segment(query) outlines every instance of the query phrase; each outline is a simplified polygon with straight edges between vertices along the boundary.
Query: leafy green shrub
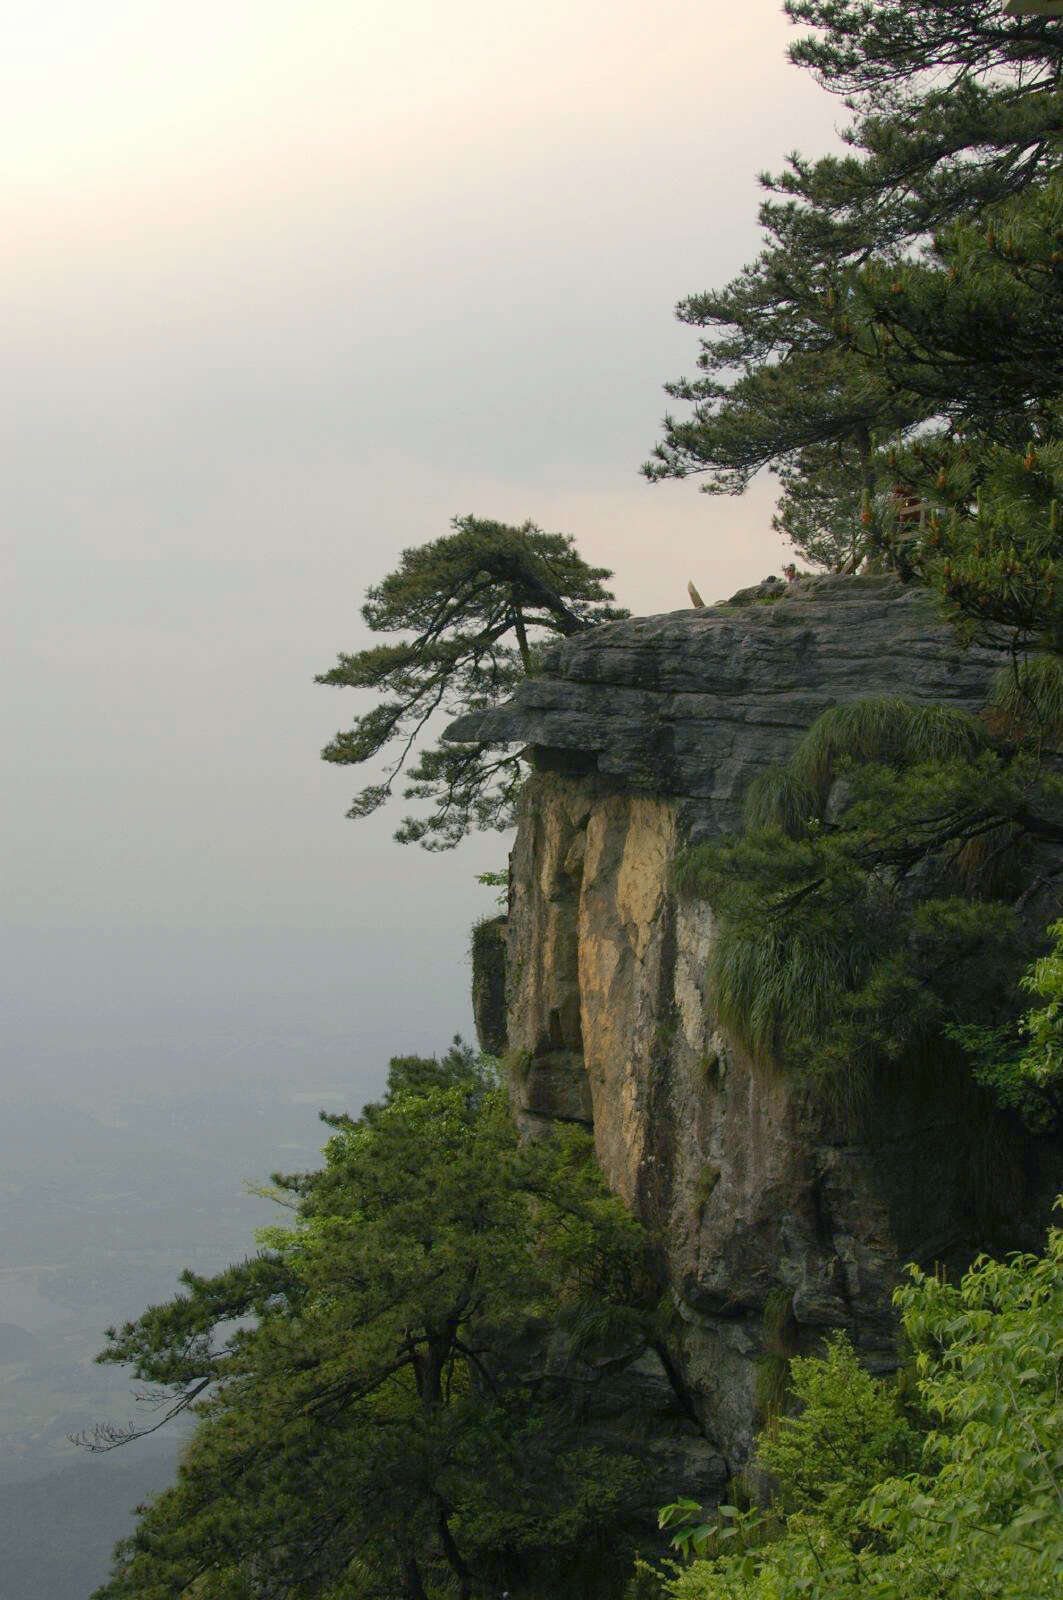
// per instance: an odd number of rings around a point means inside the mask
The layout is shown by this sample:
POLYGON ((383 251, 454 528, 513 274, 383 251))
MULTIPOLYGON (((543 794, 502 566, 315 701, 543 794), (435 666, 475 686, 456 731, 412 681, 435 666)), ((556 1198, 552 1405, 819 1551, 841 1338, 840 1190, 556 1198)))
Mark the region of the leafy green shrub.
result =
POLYGON ((788 1513, 813 1513, 841 1535, 854 1527, 861 1504, 872 1488, 888 1474, 905 1471, 917 1464, 919 1439, 909 1423, 900 1413, 895 1386, 891 1381, 873 1378, 861 1366, 845 1333, 830 1338, 822 1358, 794 1357, 790 1364, 790 1383, 800 1414, 781 1418, 773 1428, 760 1435, 757 1463, 777 1480, 781 1504, 788 1513))
POLYGON ((1055 941, 1050 951, 1032 964, 1020 981, 1023 989, 1048 1003, 1031 1009, 1016 1023, 992 1029, 955 1023, 949 1030, 950 1036, 967 1052, 975 1079, 991 1091, 1000 1104, 1019 1113, 1030 1128, 1047 1131, 1058 1122, 1063 1101, 1063 921, 1057 921, 1047 930, 1055 941))
MULTIPOLYGON (((697 1529, 703 1550, 715 1539, 714 1554, 658 1574, 659 1593, 669 1600, 998 1600, 1046 1600, 1063 1593, 1063 1493, 1059 1442, 1063 1434, 1063 1231, 1052 1229, 1044 1256, 1016 1255, 1003 1262, 982 1257, 956 1286, 912 1268, 896 1297, 915 1357, 922 1418, 907 1416, 897 1384, 865 1373, 844 1335, 831 1339, 823 1356, 792 1361, 793 1385, 803 1409, 760 1437, 757 1459, 778 1481, 777 1523, 745 1517, 742 1544, 732 1553, 718 1543, 720 1524, 702 1519, 697 1529)), ((689 1536, 677 1548, 696 1550, 689 1536)))

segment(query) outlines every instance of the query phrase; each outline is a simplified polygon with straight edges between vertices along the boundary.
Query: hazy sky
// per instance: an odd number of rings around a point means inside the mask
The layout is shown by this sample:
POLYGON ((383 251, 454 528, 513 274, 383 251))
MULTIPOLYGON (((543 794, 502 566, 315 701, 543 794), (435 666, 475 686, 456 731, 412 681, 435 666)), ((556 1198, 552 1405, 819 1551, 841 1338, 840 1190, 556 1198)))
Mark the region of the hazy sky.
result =
POLYGON ((311 683, 339 651, 364 643, 358 604, 404 546, 438 536, 463 512, 571 531, 586 557, 615 568, 618 598, 638 613, 683 606, 688 576, 713 598, 780 566, 782 549, 769 527, 770 486, 738 502, 700 497, 693 483, 652 488, 637 477, 665 405, 661 382, 693 367, 696 340, 671 317, 680 296, 724 281, 755 252, 756 171, 831 144, 844 110, 783 59, 789 30, 774 0, 725 7, 672 0, 547 0, 533 8, 476 0, 315 0, 53 1, 7 8, 0 65, 5 490, 13 556, 5 575, 7 886, 2 902, 14 1069, 44 1084, 116 1073, 287 1072, 291 1039, 303 1040, 297 1072, 325 1045, 372 1071, 391 1050, 440 1044, 467 1018, 467 925, 492 904, 473 876, 505 854, 497 836, 439 858, 389 843, 399 814, 352 824, 342 814, 362 775, 318 762, 319 747, 364 703, 311 683))

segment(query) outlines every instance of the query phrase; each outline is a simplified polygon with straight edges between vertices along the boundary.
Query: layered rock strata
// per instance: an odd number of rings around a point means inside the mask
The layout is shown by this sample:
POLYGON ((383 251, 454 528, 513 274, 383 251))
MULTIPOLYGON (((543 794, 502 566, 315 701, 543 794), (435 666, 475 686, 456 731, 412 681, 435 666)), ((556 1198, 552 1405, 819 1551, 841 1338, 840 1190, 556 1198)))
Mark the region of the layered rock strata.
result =
POLYGON ((518 743, 533 748, 538 764, 574 774, 594 772, 608 787, 675 799, 685 838, 734 830, 740 825, 742 795, 755 772, 786 759, 800 735, 822 711, 839 702, 883 694, 977 709, 1001 658, 984 649, 960 650, 926 590, 886 577, 829 577, 805 580, 782 594, 606 624, 546 648, 538 675, 525 681, 513 699, 500 707, 457 720, 446 733, 452 739, 518 743))

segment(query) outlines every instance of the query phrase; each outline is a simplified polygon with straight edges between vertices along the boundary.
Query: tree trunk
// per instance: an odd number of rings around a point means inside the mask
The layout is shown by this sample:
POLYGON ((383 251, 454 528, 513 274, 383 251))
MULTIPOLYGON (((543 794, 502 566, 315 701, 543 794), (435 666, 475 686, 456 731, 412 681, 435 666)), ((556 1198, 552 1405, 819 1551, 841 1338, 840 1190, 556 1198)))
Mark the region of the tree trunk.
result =
POLYGON ((497 578, 507 581, 523 592, 526 601, 536 606, 540 606, 551 613, 555 630, 564 635, 569 636, 584 630, 587 624, 568 607, 560 595, 533 571, 529 565, 509 554, 487 555, 481 561, 482 570, 497 578))
POLYGON ((449 1528, 447 1508, 441 1497, 437 1496, 438 1504, 438 1528, 443 1549, 448 1561, 459 1581, 459 1600, 469 1600, 472 1595, 472 1575, 464 1561, 449 1528))
POLYGON ((404 1600, 429 1600, 421 1576, 418 1564, 412 1552, 406 1551, 401 1556, 404 1600))
MULTIPOLYGON (((869 570, 878 571, 881 565, 881 546, 878 531, 875 524, 874 495, 876 485, 871 431, 867 424, 861 424, 856 435, 859 455, 862 492, 862 546, 860 554, 866 556, 869 570)), ((854 554, 854 572, 860 561, 854 554)))
POLYGON ((519 605, 516 601, 513 606, 513 612, 514 626, 519 650, 525 675, 530 675, 531 661, 524 621, 519 605))

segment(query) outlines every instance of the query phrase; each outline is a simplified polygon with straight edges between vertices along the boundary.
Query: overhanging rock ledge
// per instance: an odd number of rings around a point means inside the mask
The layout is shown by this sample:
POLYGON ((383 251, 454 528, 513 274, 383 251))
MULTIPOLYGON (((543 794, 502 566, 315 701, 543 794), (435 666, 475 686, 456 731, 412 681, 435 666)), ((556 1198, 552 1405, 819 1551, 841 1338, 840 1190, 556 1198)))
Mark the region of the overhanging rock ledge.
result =
POLYGON ((993 650, 960 648, 927 591, 891 577, 826 577, 805 579, 777 598, 741 601, 606 624, 546 648, 538 675, 525 680, 511 701, 486 712, 470 714, 451 724, 444 737, 456 741, 514 742, 533 747, 540 766, 595 773, 616 789, 678 798, 683 803, 681 821, 687 837, 732 830, 739 825, 741 796, 756 771, 785 759, 801 734, 824 709, 841 702, 884 693, 975 709, 983 703, 990 676, 1002 659, 993 650))

